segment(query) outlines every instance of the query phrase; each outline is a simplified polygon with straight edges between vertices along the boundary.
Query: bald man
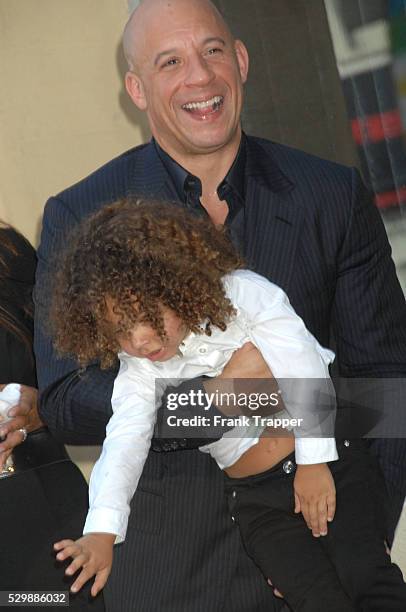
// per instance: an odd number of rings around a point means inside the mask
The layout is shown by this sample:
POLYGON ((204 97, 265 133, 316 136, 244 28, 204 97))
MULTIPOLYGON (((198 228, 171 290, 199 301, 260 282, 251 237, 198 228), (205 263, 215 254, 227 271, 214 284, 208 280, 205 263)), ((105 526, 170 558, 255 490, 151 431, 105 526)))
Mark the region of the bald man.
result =
POLYGON ((242 41, 234 40, 229 29, 220 15, 210 2, 204 0, 167 2, 150 0, 144 2, 133 14, 124 31, 124 51, 130 68, 126 76, 126 88, 136 106, 147 113, 149 123, 156 142, 178 164, 200 179, 202 186, 201 202, 206 212, 215 223, 224 223, 229 211, 228 202, 220 199, 217 189, 235 160, 241 141, 241 129, 240 120, 243 98, 243 88, 248 72, 248 53, 242 41), (161 21, 166 18, 170 19, 167 25, 161 21))
MULTIPOLYGON (((125 86, 135 105, 147 114, 153 137, 151 142, 122 154, 73 187, 50 199, 46 205, 38 265, 36 346, 42 417, 56 434, 70 444, 101 444, 111 412, 110 401, 115 372, 101 371, 96 363, 80 373, 75 363, 57 358, 50 340, 43 308, 48 298, 47 277, 57 263, 58 254, 70 230, 82 219, 107 203, 129 195, 175 200, 216 224, 224 224, 251 268, 283 287, 305 323, 323 345, 329 346, 331 325, 336 331, 339 365, 343 376, 379 376, 384 372, 402 376, 406 370, 406 308, 390 256, 390 250, 380 217, 365 191, 357 172, 271 142, 242 134, 240 120, 249 56, 243 42, 234 39, 218 10, 207 0, 145 0, 133 13, 124 31, 124 48, 129 66, 125 86)), ((133 502, 126 542, 116 548, 112 574, 104 593, 108 611, 223 612, 279 611, 283 607, 242 548, 238 531, 226 509, 222 475, 209 458, 196 449, 208 439, 173 438, 169 440, 155 439, 133 502)), ((263 367, 257 355, 245 362, 236 354, 229 366, 233 376, 248 377, 263 367)), ((398 513, 403 498, 392 468, 385 472, 398 513)))

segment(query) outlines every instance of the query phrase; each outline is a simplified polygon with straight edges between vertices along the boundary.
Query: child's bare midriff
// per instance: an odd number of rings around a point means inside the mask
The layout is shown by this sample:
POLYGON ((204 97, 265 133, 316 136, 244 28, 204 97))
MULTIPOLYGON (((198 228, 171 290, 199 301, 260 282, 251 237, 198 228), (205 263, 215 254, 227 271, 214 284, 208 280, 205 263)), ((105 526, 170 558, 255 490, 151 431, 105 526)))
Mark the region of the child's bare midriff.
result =
POLYGON ((275 466, 283 459, 293 452, 295 448, 295 439, 293 435, 288 436, 286 430, 283 430, 284 437, 274 437, 278 432, 274 430, 265 429, 257 444, 248 449, 233 465, 223 470, 232 478, 243 478, 263 472, 275 466))

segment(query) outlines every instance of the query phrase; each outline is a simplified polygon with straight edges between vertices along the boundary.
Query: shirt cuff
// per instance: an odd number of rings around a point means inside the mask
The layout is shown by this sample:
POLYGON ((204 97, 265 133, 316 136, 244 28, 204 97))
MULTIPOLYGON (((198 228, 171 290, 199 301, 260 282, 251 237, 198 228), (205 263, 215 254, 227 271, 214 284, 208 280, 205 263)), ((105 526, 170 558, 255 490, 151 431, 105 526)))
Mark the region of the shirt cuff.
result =
POLYGON ((116 510, 109 508, 98 508, 94 509, 90 509, 87 515, 83 532, 84 535, 88 533, 108 533, 115 534, 116 536, 115 544, 122 543, 125 539, 128 521, 128 516, 116 510))
POLYGON ((297 465, 304 464, 302 465, 323 463, 337 460, 338 456, 335 439, 333 438, 295 438, 295 453, 296 461, 297 465))

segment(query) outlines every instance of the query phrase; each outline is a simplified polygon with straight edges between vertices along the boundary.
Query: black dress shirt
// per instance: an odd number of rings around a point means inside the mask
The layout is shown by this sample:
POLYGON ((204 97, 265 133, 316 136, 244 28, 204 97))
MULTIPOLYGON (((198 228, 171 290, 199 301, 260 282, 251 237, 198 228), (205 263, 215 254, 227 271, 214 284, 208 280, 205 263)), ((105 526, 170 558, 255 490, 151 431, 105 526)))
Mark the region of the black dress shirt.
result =
MULTIPOLYGON (((245 237, 244 233, 245 223, 245 170, 247 153, 246 148, 246 136, 243 134, 237 155, 226 176, 217 187, 217 195, 221 201, 226 201, 229 211, 225 223, 232 241, 241 254, 244 254, 245 237)), ((175 161, 172 157, 161 148, 154 139, 154 144, 157 153, 172 180, 173 185, 178 196, 179 201, 184 203, 189 210, 200 215, 208 215, 201 202, 202 190, 201 180, 189 172, 175 161)))

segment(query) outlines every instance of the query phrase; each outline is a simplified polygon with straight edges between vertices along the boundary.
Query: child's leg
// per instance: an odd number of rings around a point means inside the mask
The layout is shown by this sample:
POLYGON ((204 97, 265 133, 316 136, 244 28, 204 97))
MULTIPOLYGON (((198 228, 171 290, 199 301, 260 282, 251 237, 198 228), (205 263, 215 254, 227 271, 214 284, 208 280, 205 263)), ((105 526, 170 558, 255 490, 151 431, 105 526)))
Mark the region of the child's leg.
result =
POLYGON ((314 538, 307 527, 301 514, 295 515, 293 511, 294 507, 293 481, 294 475, 294 455, 286 458, 276 466, 263 474, 243 479, 227 479, 227 489, 231 511, 240 528, 242 537, 248 553, 255 561, 265 576, 271 578, 273 585, 280 590, 294 612, 354 612, 356 609, 343 589, 334 569, 318 539, 314 538))
POLYGON ((384 543, 385 533, 385 517, 384 513, 385 491, 385 484, 375 465, 375 459, 369 454, 363 441, 339 442, 338 449, 340 460, 329 465, 335 480, 337 495, 337 510, 334 520, 329 526, 329 535, 321 539, 321 543, 331 560, 346 591, 361 610, 371 612, 406 611, 406 587, 399 569, 390 559, 386 552, 384 543))

